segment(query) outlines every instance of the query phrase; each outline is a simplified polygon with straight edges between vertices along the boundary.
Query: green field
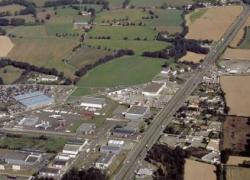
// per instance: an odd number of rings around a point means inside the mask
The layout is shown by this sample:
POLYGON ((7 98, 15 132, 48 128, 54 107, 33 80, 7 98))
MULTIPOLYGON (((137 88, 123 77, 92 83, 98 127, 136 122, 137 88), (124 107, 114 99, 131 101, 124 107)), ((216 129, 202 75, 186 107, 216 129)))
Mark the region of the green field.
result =
POLYGON ((32 39, 28 38, 22 39, 12 39, 15 45, 14 47, 8 55, 9 57, 20 61, 27 62, 34 65, 39 66, 50 68, 55 68, 60 71, 63 71, 66 76, 72 77, 74 72, 74 69, 72 69, 61 60, 67 56, 67 55, 71 53, 73 47, 77 45, 77 44, 76 40, 67 38, 65 39, 61 38, 54 38, 50 37, 52 38, 37 39, 33 38, 32 39))
POLYGON ((193 23, 193 22, 201 17, 206 13, 207 9, 203 8, 201 9, 196 9, 192 14, 191 12, 190 19, 191 23, 193 23))
POLYGON ((0 68, 0 76, 3 80, 5 85, 6 84, 11 84, 16 80, 19 78, 22 73, 22 70, 18 69, 19 68, 15 68, 11 66, 7 66, 3 68, 0 68))
POLYGON ((165 4, 173 6, 181 6, 186 5, 194 2, 192 1, 194 0, 131 0, 129 5, 132 5, 136 7, 159 7, 165 3, 165 4))
POLYGON ((8 33, 13 34, 19 37, 22 36, 24 38, 39 38, 37 39, 42 38, 40 39, 48 37, 47 36, 46 30, 45 26, 41 25, 37 25, 39 26, 19 26, 12 28, 9 30, 8 29, 8 33))
POLYGON ((245 34, 245 38, 244 39, 240 45, 240 48, 249 49, 250 49, 250 27, 247 27, 246 30, 245 34))
POLYGON ((151 28, 150 28, 139 26, 130 26, 126 27, 118 26, 95 26, 95 28, 88 33, 88 37, 92 37, 105 36, 110 36, 112 40, 123 40, 125 36, 126 38, 127 36, 128 40, 133 40, 138 37, 142 39, 147 38, 147 40, 154 40, 157 34, 158 33, 151 28))
POLYGON ((167 10, 157 9, 152 11, 160 18, 149 19, 143 20, 143 24, 144 23, 148 26, 155 28, 159 31, 167 31, 171 33, 173 33, 180 32, 182 29, 181 25, 183 22, 182 11, 173 9, 169 10, 167 10))
POLYGON ((151 81, 154 76, 161 71, 161 65, 166 61, 162 59, 155 59, 138 56, 132 56, 130 57, 124 57, 113 60, 105 64, 99 66, 92 70, 85 76, 79 81, 78 86, 81 87, 113 87, 123 85, 132 85, 139 84, 151 81))
POLYGON ((126 18, 130 21, 134 22, 141 21, 142 17, 148 15, 147 12, 145 12, 140 9, 115 9, 117 10, 104 11, 100 13, 97 14, 95 22, 100 23, 110 21, 110 22, 115 19, 118 20, 124 19, 126 18))
POLYGON ((100 49, 105 49, 109 48, 113 50, 124 49, 129 49, 134 50, 135 53, 140 54, 143 52, 148 51, 155 51, 163 49, 169 46, 169 44, 161 41, 146 41, 142 40, 138 41, 134 40, 102 40, 90 39, 86 41, 86 44, 96 47, 100 46, 102 48, 100 49))
POLYGON ((29 136, 22 136, 20 137, 4 137, 0 139, 0 146, 1 148, 10 149, 30 149, 39 150, 47 152, 53 152, 55 153, 61 150, 66 142, 66 140, 61 138, 48 138, 47 140, 43 140, 29 136))
POLYGON ((108 0, 109 4, 109 7, 112 9, 121 8, 124 1, 125 0, 108 0))
POLYGON ((80 49, 68 60, 68 63, 75 67, 77 69, 79 69, 79 67, 82 67, 87 64, 91 64, 95 62, 100 58, 106 56, 104 55, 109 55, 112 53, 107 51, 101 50, 100 50, 93 48, 89 48, 85 47, 80 49))

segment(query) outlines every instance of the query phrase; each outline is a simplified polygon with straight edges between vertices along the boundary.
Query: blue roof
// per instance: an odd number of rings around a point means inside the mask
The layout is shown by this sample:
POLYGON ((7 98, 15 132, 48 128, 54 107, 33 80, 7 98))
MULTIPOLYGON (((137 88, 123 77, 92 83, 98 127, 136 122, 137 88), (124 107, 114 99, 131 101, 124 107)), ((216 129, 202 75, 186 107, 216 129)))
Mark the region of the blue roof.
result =
POLYGON ((16 100, 25 106, 25 107, 30 108, 39 106, 43 106, 51 103, 54 102, 53 98, 47 96, 41 92, 40 91, 36 91, 36 92, 22 94, 22 95, 15 96, 14 99, 16 100))

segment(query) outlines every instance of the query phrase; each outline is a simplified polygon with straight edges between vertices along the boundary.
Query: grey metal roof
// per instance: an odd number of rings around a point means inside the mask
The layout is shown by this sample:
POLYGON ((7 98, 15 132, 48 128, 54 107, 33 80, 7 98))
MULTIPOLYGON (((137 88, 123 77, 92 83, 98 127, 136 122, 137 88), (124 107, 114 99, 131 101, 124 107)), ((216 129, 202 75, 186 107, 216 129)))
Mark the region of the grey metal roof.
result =
POLYGON ((35 91, 37 92, 30 93, 26 93, 22 95, 15 96, 14 99, 21 103, 22 104, 26 107, 28 108, 35 107, 41 105, 45 105, 53 102, 53 98, 47 96, 41 92, 39 91, 35 91))
POLYGON ((120 147, 112 146, 103 145, 103 147, 102 145, 100 151, 103 152, 111 152, 116 153, 120 151, 122 149, 120 147))
POLYGON ((100 157, 97 161, 97 163, 102 163, 106 164, 116 155, 112 153, 107 153, 109 154, 105 154, 100 157))

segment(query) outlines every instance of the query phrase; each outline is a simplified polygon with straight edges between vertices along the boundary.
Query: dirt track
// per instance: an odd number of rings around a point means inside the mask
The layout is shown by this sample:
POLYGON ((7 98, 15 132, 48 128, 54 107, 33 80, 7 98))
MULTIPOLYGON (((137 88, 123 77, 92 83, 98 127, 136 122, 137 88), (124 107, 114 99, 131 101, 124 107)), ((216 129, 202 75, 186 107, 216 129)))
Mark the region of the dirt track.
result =
POLYGON ((187 21, 187 25, 189 25, 189 33, 187 34, 187 38, 190 39, 198 39, 196 40, 203 39, 213 40, 216 41, 220 39, 220 38, 223 34, 228 28, 237 16, 239 15, 243 8, 240 6, 223 6, 221 7, 212 7, 207 10, 204 15, 203 15, 198 19, 192 23, 189 22, 191 21, 187 21))
POLYGON ((10 37, 4 36, 0 36, 0 57, 6 57, 11 50, 14 46, 14 45, 10 39, 8 38, 10 37))

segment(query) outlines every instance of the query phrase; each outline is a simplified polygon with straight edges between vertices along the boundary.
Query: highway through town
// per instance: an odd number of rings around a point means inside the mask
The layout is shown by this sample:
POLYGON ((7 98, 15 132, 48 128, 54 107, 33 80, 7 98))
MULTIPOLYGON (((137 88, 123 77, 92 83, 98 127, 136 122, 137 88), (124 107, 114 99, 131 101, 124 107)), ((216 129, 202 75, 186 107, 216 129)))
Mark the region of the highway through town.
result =
POLYGON ((114 178, 116 180, 126 180, 133 179, 135 170, 139 167, 140 162, 145 158, 148 150, 156 143, 165 127, 170 123, 174 114, 182 105, 200 83, 205 75, 215 63, 216 61, 222 54, 236 35, 237 33, 244 24, 250 14, 250 9, 248 6, 244 6, 244 8, 240 15, 239 15, 223 35, 219 41, 212 47, 209 53, 194 73, 177 92, 167 105, 157 114, 148 130, 146 131, 144 136, 129 153, 121 168, 114 178))

